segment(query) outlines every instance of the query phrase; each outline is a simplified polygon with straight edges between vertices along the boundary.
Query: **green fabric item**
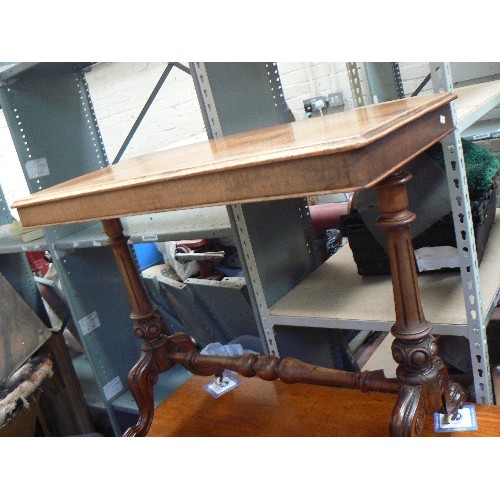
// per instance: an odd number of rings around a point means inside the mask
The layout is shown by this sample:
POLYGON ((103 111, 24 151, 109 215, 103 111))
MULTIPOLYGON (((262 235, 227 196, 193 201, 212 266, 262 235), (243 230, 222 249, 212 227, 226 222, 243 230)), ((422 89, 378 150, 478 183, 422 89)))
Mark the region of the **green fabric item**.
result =
MULTIPOLYGON (((499 159, 484 147, 462 138, 462 145, 466 172, 469 189, 469 193, 476 192, 483 192, 489 189, 492 185, 493 179, 500 169, 500 163, 499 159)), ((445 168, 444 156, 441 144, 439 142, 428 151, 429 155, 443 168, 445 168)))

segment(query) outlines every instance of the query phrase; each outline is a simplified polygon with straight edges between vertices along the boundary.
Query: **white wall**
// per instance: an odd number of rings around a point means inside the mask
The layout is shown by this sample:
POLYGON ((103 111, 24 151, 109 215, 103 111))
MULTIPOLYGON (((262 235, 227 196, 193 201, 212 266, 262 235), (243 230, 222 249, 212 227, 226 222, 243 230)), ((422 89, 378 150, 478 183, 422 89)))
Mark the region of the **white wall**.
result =
MULTIPOLYGON (((6 202, 9 206, 17 199, 25 197, 29 195, 29 191, 25 181, 23 172, 18 159, 17 154, 3 113, 0 109, 0 183, 6 202)), ((13 215, 17 217, 17 215, 14 211, 13 215)))
MULTIPOLYGON (((100 63, 92 68, 86 75, 90 93, 108 157, 110 163, 114 159, 134 123, 166 67, 168 63, 100 63)), ((207 139, 203 121, 191 76, 174 66, 141 123, 122 158, 133 157, 149 152, 163 149, 181 142, 194 142, 207 139)))

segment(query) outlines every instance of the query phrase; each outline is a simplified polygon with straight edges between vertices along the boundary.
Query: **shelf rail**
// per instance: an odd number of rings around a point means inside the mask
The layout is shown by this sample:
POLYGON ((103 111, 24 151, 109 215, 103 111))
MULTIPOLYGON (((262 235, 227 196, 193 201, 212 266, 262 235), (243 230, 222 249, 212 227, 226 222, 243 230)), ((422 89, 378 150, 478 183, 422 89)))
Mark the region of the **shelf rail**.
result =
MULTIPOLYGON (((486 335, 486 319, 483 311, 481 289, 479 278, 479 269, 470 204, 467 180, 459 125, 457 117, 455 102, 451 102, 452 119, 456 126, 455 130, 441 141, 443 149, 450 195, 456 240, 459 253, 460 270, 464 300, 467 316, 467 334, 469 341, 476 402, 482 404, 493 404, 493 395, 486 335)), ((432 81, 434 92, 453 92, 453 83, 450 64, 442 62, 430 63, 432 81)))

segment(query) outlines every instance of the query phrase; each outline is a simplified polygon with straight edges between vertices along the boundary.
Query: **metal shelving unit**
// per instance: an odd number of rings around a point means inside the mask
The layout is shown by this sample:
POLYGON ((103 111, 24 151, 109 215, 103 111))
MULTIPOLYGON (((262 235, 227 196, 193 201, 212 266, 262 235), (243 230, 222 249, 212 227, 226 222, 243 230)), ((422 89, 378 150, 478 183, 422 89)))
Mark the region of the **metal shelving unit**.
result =
MULTIPOLYGON (((495 222, 482 263, 478 266, 460 135, 500 103, 500 79, 452 89, 449 64, 441 63, 431 65, 435 91, 448 90, 457 94, 455 121, 458 131, 443 140, 457 241, 463 244, 460 253, 460 273, 447 273, 420 275, 419 279, 426 316, 433 325, 435 334, 464 336, 469 339, 476 397, 477 402, 492 404, 493 399, 485 328, 500 297, 500 266, 497 254, 500 243, 500 209, 496 214, 495 222), (437 80, 444 70, 446 79, 437 80)), ((338 252, 286 295, 269 307, 269 324, 275 328, 281 325, 322 328, 349 328, 361 330, 389 331, 395 319, 390 277, 359 276, 350 250, 347 245, 338 252)))
MULTIPOLYGON (((126 232, 129 236, 132 243, 171 241, 187 239, 205 239, 231 237, 233 233, 230 224, 226 209, 222 207, 211 207, 200 209, 191 209, 187 210, 129 217, 123 218, 122 223, 126 232)), ((54 245, 56 249, 62 250, 106 245, 107 238, 100 223, 56 241, 54 245)))
MULTIPOLYGON (((309 214, 307 198, 269 202, 249 203, 228 206, 229 218, 237 236, 237 245, 258 326, 263 344, 271 355, 294 356, 308 362, 339 368, 340 355, 346 351, 347 345, 341 331, 334 328, 314 329, 314 339, 311 338, 309 325, 286 327, 274 325, 269 317, 269 307, 292 289, 324 261, 316 243, 309 214)), ((277 65, 270 63, 193 63, 191 67, 207 131, 211 139, 240 132, 288 122, 288 116, 277 65)))
MULTIPOLYGON (((389 277, 359 277, 347 246, 325 262, 316 245, 306 198, 164 213, 124 218, 125 225, 134 243, 180 239, 233 237, 236 241, 256 324, 263 344, 268 352, 283 357, 289 355, 324 366, 336 366, 339 350, 344 349, 341 332, 345 330, 389 330, 394 320, 392 290, 389 277)), ((31 192, 53 185, 104 166, 107 162, 81 66, 62 64, 31 64, 0 71, 0 97, 31 192)), ((52 252, 86 351, 85 368, 93 377, 97 394, 93 403, 105 409, 117 435, 123 431, 114 415, 115 410, 133 412, 135 404, 127 391, 127 372, 139 357, 139 345, 132 333, 132 322, 122 314, 128 307, 128 300, 100 224, 80 224, 46 229, 44 240, 29 243, 52 252)), ((473 239, 467 239, 468 255, 461 261, 462 272, 419 278, 427 318, 434 324, 435 334, 468 336, 473 348, 476 392, 479 402, 491 403, 491 386, 485 337, 485 326, 499 298, 498 263, 494 252, 500 241, 500 232, 497 221, 481 265, 474 264, 475 250, 473 239), (478 322, 471 321, 471 294, 478 322), (472 269, 473 277, 464 279, 466 268, 472 269)), ((190 67, 209 138, 287 122, 288 117, 277 67, 274 63, 192 63, 190 67)), ((455 89, 458 95, 457 122, 460 133, 466 134, 482 116, 499 104, 499 81, 455 89)), ((186 373, 163 374, 155 394, 159 402, 171 392, 186 373)), ((201 300, 196 282, 190 282, 174 293, 191 294, 193 307, 201 300)), ((23 252, 23 245, 1 237, 0 253, 23 252)), ((459 155, 458 164, 464 168, 457 135, 444 147, 459 155)), ((450 182, 455 185, 457 159, 447 158, 450 182)), ((471 211, 465 208, 465 220, 468 225, 471 211)), ((461 181, 458 188, 465 194, 466 182, 461 181)))
MULTIPOLYGON (((459 257, 461 285, 466 316, 467 337, 469 342, 476 401, 485 404, 494 404, 493 393, 486 334, 486 326, 493 310, 498 302, 498 291, 500 287, 500 270, 497 259, 491 270, 487 269, 491 274, 484 272, 481 277, 478 263, 464 157, 462 149, 461 133, 500 103, 500 79, 493 81, 454 89, 451 68, 448 63, 430 63, 434 92, 444 91, 455 92, 458 96, 457 101, 452 103, 452 117, 457 129, 441 141, 445 160, 455 233, 459 257), (487 301, 492 298, 492 303, 487 301)), ((495 254, 495 246, 489 246, 489 252, 495 254)), ((498 209, 495 221, 500 220, 498 209)))
MULTIPOLYGON (((128 372, 140 356, 140 342, 132 335, 132 321, 123 313, 129 307, 127 294, 100 224, 84 223, 44 229, 44 238, 27 243, 10 235, 7 227, 3 225, 0 237, 0 270, 16 282, 20 290, 30 290, 23 294, 33 308, 45 312, 23 251, 48 250, 51 254, 86 354, 75 359, 75 368, 86 391, 89 406, 105 411, 114 433, 120 436, 130 423, 122 423, 118 412, 135 413, 137 408, 128 390, 127 380, 128 372)), ((102 141, 85 77, 86 64, 62 63, 19 63, 0 67, 0 100, 29 189, 32 193, 103 167, 109 163, 102 141)), ((131 243, 226 237, 234 235, 224 206, 125 218, 123 223, 131 235, 131 243)), ((158 403, 189 376, 185 369, 161 374, 155 393, 158 403)), ((161 311, 171 332, 180 330, 177 318, 168 316, 172 309, 162 304, 161 311)), ((13 220, 7 206, 5 216, 0 222, 7 226, 13 220)), ((171 63, 170 70, 178 63, 171 63)))
POLYGON ((19 237, 12 236, 9 230, 10 224, 14 222, 12 215, 9 208, 6 203, 2 188, 0 187, 0 230, 0 272, 7 280, 17 293, 31 308, 44 323, 45 325, 49 326, 49 320, 32 274, 31 268, 24 252, 32 250, 40 250, 46 247, 45 241, 38 240, 26 243, 19 237))

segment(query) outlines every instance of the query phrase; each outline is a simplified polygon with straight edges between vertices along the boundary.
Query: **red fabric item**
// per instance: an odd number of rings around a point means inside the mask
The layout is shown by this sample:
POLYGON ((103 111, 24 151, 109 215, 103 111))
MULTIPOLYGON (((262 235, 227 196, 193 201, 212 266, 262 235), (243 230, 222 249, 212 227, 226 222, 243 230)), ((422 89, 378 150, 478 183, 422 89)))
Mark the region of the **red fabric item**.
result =
POLYGON ((48 270, 50 264, 45 258, 45 252, 41 251, 37 252, 26 252, 27 259, 30 265, 32 272, 41 274, 42 277, 44 277, 48 270))

